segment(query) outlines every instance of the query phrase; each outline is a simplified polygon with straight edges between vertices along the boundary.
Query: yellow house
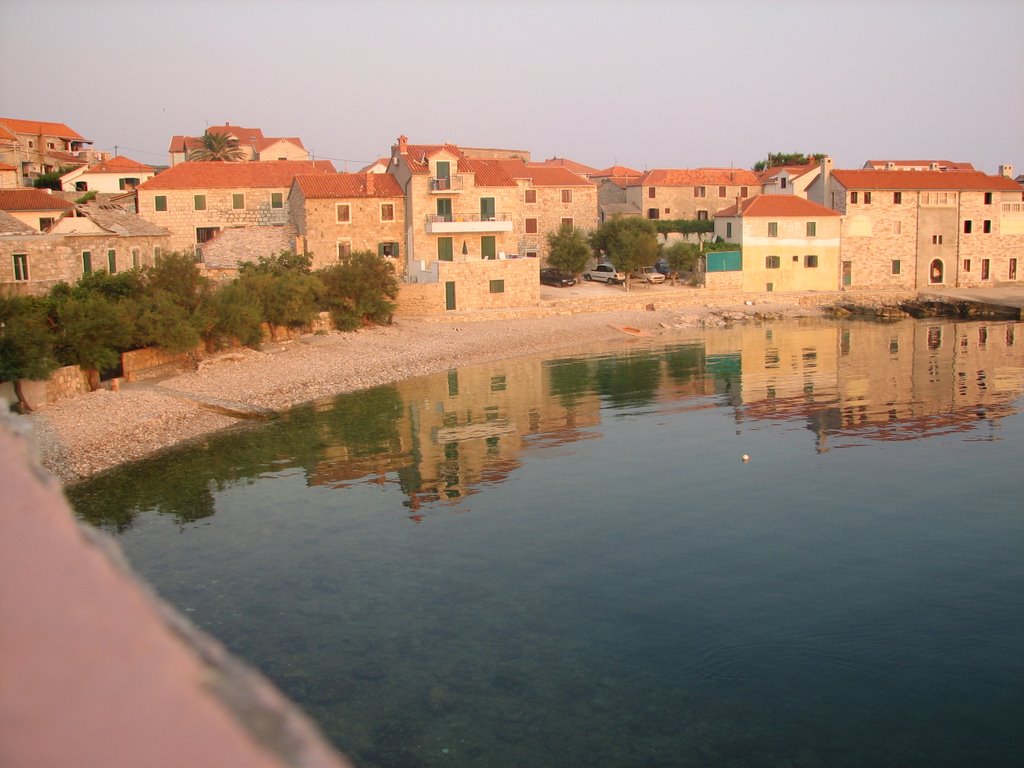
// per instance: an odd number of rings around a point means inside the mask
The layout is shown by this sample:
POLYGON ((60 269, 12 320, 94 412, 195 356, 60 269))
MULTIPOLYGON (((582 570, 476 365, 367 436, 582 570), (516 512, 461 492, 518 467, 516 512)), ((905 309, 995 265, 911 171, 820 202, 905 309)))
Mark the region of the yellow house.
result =
POLYGON ((715 216, 715 235, 729 242, 737 242, 742 248, 742 290, 746 292, 775 291, 835 291, 839 287, 840 217, 837 212, 794 195, 760 195, 746 200, 740 200, 715 216))
POLYGON ((155 170, 150 166, 138 162, 124 156, 116 156, 106 160, 77 168, 60 177, 61 189, 66 191, 116 193, 132 190, 155 175, 155 170))

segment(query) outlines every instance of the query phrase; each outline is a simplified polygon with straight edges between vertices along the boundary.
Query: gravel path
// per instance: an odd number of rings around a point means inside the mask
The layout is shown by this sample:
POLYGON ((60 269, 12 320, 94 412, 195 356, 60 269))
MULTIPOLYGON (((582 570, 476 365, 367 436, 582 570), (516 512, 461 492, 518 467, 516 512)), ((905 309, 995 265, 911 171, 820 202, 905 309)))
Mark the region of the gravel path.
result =
MULTIPOLYGON (((511 320, 441 323, 402 319, 391 326, 323 336, 309 336, 283 343, 264 345, 264 351, 235 350, 203 360, 199 369, 165 378, 122 385, 120 391, 102 390, 41 408, 31 417, 43 466, 65 482, 71 482, 236 423, 239 417, 204 406, 204 402, 279 411, 310 400, 467 365, 562 349, 581 349, 606 340, 623 338, 622 325, 658 334, 682 333, 700 326, 711 310, 687 312, 667 311, 624 311, 511 320)), ((780 307, 789 314, 809 312, 780 307)))

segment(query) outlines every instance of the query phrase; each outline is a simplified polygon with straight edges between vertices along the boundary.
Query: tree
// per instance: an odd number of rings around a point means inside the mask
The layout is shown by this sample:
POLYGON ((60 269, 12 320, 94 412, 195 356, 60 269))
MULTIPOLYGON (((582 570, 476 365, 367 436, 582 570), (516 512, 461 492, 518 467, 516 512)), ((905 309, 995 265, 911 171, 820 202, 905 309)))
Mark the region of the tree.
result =
POLYGON ((819 161, 826 156, 822 153, 815 153, 809 156, 802 153, 769 153, 768 160, 760 160, 754 164, 753 171, 762 171, 772 168, 790 165, 805 165, 813 161, 819 161))
POLYGON ((546 237, 549 246, 548 265, 578 276, 586 267, 593 253, 582 231, 565 224, 556 232, 549 232, 546 237))
POLYGON ((24 413, 32 410, 24 397, 21 386, 21 379, 38 380, 47 378, 59 365, 54 354, 55 337, 48 315, 48 302, 38 298, 0 296, 0 381, 12 381, 18 398, 19 409, 24 413))
POLYGON ((237 141, 227 133, 219 131, 211 133, 208 129, 201 138, 201 146, 188 152, 187 160, 191 161, 208 162, 212 161, 237 162, 245 159, 245 151, 238 146, 237 141))
POLYGON ((262 307, 259 297, 245 284, 238 279, 214 292, 211 299, 212 325, 208 333, 208 344, 218 339, 236 339, 244 345, 255 348, 259 346, 262 338, 262 307))
POLYGON ((659 247, 656 227, 651 220, 633 217, 608 220, 591 234, 590 243, 595 252, 604 253, 617 270, 627 274, 625 287, 628 292, 630 285, 630 273, 639 267, 653 264, 657 258, 659 247))
POLYGON ((398 293, 398 282, 393 264, 371 251, 358 251, 351 254, 339 263, 316 272, 323 284, 322 304, 330 313, 336 328, 340 330, 354 330, 363 325, 372 323, 383 324, 390 323, 398 293))
POLYGON ((100 373, 103 369, 112 368, 118 364, 120 353, 130 346, 133 330, 124 302, 116 302, 99 293, 94 293, 84 296, 72 295, 60 301, 55 308, 67 363, 80 365, 88 371, 90 387, 94 390, 99 389, 100 373))
POLYGON ((683 242, 677 242, 665 248, 663 254, 668 263, 671 270, 677 272, 693 272, 697 267, 701 253, 700 247, 695 244, 683 242))

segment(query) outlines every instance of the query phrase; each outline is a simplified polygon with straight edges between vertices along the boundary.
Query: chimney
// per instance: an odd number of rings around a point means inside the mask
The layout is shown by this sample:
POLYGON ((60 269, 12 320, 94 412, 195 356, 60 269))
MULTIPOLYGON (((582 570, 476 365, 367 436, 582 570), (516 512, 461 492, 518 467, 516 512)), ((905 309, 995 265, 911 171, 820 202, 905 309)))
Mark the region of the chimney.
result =
POLYGON ((813 202, 818 202, 823 205, 834 209, 833 200, 833 184, 832 179, 833 161, 830 156, 826 155, 820 159, 821 174, 820 172, 822 187, 822 200, 813 202))
POLYGON ((934 171, 936 171, 940 170, 939 164, 936 162, 931 162, 929 166, 929 170, 934 171))
POLYGON ((407 152, 408 140, 407 136, 402 135, 398 137, 398 149, 400 154, 404 154, 407 152))
POLYGON ((891 161, 887 161, 885 167, 886 170, 893 170, 897 167, 896 166, 895 162, 891 161))
POLYGON ((1013 179, 1013 173, 1014 169, 1012 165, 1008 164, 1002 164, 998 166, 998 175, 1002 177, 1009 178, 1013 179))
POLYGON ((367 195, 374 195, 374 173, 365 173, 365 187, 367 195))

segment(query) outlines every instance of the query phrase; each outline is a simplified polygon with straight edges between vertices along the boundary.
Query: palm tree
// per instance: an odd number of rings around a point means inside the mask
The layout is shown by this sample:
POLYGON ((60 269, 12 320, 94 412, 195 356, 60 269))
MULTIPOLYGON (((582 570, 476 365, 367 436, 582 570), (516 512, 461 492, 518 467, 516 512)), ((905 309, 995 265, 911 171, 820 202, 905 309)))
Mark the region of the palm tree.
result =
POLYGON ((201 138, 202 146, 192 150, 188 154, 188 161, 216 161, 235 162, 243 160, 245 156, 244 150, 238 146, 237 141, 226 132, 218 132, 212 133, 207 130, 201 138))

